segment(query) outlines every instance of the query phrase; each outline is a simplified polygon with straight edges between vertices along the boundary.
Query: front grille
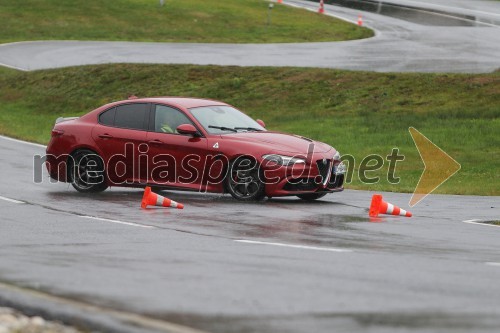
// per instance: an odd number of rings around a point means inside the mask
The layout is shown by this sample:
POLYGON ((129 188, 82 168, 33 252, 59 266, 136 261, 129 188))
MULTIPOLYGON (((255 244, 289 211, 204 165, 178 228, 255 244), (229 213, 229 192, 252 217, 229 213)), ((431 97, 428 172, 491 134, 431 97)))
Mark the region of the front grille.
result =
POLYGON ((323 160, 317 160, 317 162, 316 162, 319 173, 322 178, 322 183, 328 176, 328 172, 330 168, 330 166, 331 160, 325 159, 321 159, 323 160))
POLYGON ((328 188, 331 189, 342 187, 344 182, 344 174, 337 174, 339 175, 332 174, 331 178, 328 184, 328 188))

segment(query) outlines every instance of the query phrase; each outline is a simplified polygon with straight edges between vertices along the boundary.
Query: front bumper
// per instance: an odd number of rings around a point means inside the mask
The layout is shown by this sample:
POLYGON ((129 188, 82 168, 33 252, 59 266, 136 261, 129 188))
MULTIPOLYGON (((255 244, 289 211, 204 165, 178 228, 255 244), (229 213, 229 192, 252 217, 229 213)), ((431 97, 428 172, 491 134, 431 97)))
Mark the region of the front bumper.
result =
POLYGON ((264 176, 266 180, 266 195, 271 197, 276 196, 286 196, 309 193, 326 192, 330 193, 343 191, 343 187, 346 170, 345 165, 340 161, 324 156, 316 156, 305 164, 290 166, 282 166, 278 168, 264 168, 264 176))

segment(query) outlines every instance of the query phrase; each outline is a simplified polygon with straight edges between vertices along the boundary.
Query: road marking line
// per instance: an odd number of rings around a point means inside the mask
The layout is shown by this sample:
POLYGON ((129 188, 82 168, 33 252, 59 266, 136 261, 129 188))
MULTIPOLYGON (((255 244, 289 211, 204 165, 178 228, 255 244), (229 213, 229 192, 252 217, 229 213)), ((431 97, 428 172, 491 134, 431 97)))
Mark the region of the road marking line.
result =
POLYGON ((43 148, 44 148, 45 150, 46 146, 39 144, 25 141, 12 138, 6 136, 0 135, 0 138, 10 141, 17 142, 17 143, 21 143, 30 145, 43 148))
POLYGON ((23 69, 25 68, 18 67, 11 65, 10 65, 3 63, 0 62, 0 66, 12 69, 21 71, 26 72, 30 70, 27 69, 23 69))
MULTIPOLYGON (((0 48, 3 47, 19 44, 33 43, 42 42, 50 42, 50 40, 30 40, 26 41, 20 41, 16 42, 4 43, 0 44, 0 48)), ((64 39, 63 41, 65 41, 64 39)))
POLYGON ((96 217, 92 216, 86 216, 82 215, 81 218, 91 219, 100 221, 113 223, 131 226, 146 228, 151 228, 149 229, 155 228, 156 230, 156 227, 148 225, 144 225, 130 222, 126 222, 122 221, 109 219, 96 217))
POLYGON ((487 262, 484 264, 491 266, 496 266, 500 267, 500 263, 496 262, 487 262))
POLYGON ((500 227, 499 225, 497 225, 485 223, 477 222, 482 220, 478 219, 470 219, 472 220, 468 220, 462 221, 462 222, 470 224, 473 224, 485 226, 500 227))
POLYGON ((258 241, 246 240, 234 240, 235 242, 251 244, 267 245, 285 247, 295 248, 299 249, 316 250, 320 251, 339 252, 353 252, 352 250, 346 249, 319 247, 312 246, 298 245, 281 243, 267 242, 258 241))
MULTIPOLYGON (((79 316, 72 316, 72 322, 88 322, 93 323, 91 315, 98 316, 105 315, 125 325, 131 325, 135 327, 168 333, 208 333, 204 331, 180 324, 177 324, 166 320, 151 318, 145 315, 109 308, 80 301, 53 295, 40 291, 23 287, 19 287, 8 283, 0 282, 0 290, 12 293, 19 294, 22 298, 16 297, 13 298, 14 305, 22 306, 29 303, 30 298, 35 300, 35 305, 30 305, 31 308, 40 311, 41 307, 38 307, 37 302, 51 303, 54 308, 66 308, 71 307, 79 313, 79 316)), ((107 331, 101 329, 98 331, 107 331)))
POLYGON ((2 200, 13 203, 18 204, 25 204, 25 202, 9 198, 1 196, 0 195, 0 200, 2 200))

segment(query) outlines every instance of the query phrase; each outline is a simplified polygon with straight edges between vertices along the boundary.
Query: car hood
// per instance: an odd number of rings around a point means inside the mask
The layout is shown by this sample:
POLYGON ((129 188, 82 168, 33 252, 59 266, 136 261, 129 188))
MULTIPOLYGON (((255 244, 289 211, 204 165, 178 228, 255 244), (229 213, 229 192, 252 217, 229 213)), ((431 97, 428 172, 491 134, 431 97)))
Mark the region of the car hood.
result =
POLYGON ((263 147, 269 148, 269 153, 278 153, 307 154, 309 150, 309 145, 314 144, 314 152, 328 152, 332 147, 324 143, 312 140, 301 136, 283 133, 265 131, 267 132, 243 132, 231 134, 221 135, 221 138, 225 141, 229 141, 250 143, 254 143, 263 147))

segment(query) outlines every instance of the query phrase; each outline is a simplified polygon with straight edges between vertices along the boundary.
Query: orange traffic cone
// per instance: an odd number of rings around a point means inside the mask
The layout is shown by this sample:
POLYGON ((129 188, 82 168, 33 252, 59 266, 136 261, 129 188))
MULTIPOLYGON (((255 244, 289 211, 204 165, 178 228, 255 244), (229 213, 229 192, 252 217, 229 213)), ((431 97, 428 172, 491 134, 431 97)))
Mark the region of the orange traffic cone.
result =
POLYGON ((141 208, 145 208, 149 205, 153 206, 157 206, 170 207, 174 208, 183 209, 184 208, 183 204, 178 203, 174 201, 157 194, 152 192, 150 187, 148 185, 145 189, 145 190, 141 204, 141 208))
POLYGON ((369 211, 369 217, 377 217, 379 213, 382 214, 394 215, 410 217, 412 216, 412 213, 398 207, 392 204, 385 202, 380 194, 373 195, 369 211))
POLYGON ((320 6, 318 10, 318 13, 323 14, 324 12, 324 0, 320 0, 320 6))
POLYGON ((277 3, 283 3, 283 0, 278 0, 277 3))
POLYGON ((358 22, 357 20, 358 26, 362 26, 363 24, 363 20, 361 15, 358 15, 358 22))

